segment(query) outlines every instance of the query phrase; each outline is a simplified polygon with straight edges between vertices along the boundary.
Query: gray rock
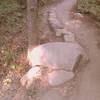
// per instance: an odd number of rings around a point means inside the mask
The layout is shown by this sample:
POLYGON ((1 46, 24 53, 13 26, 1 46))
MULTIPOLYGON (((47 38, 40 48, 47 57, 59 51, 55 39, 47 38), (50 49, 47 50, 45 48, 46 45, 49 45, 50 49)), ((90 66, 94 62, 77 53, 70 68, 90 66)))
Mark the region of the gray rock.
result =
POLYGON ((54 8, 50 9, 50 10, 48 14, 48 21, 51 28, 56 32, 56 29, 61 29, 65 26, 64 25, 57 17, 56 14, 56 10, 57 9, 54 8))
POLYGON ((56 36, 60 36, 64 34, 63 33, 65 32, 65 29, 56 29, 56 36))
POLYGON ((74 33, 70 32, 66 32, 64 36, 64 41, 67 42, 76 42, 74 33))
POLYGON ((41 72, 40 67, 37 67, 35 66, 33 67, 21 78, 20 83, 21 81, 22 86, 26 86, 26 88, 29 88, 31 85, 32 84, 34 83, 34 79, 36 79, 41 76, 41 72))
POLYGON ((75 34, 69 31, 68 32, 65 28, 63 29, 57 29, 56 32, 56 36, 59 36, 64 35, 64 41, 67 42, 76 42, 75 38, 75 34))
POLYGON ((85 17, 80 13, 73 13, 74 20, 75 19, 81 19, 85 17))
POLYGON ((83 51, 84 51, 80 45, 76 43, 59 42, 56 42, 52 43, 47 43, 39 46, 33 49, 30 55, 29 61, 33 64, 31 65, 34 66, 38 65, 47 67, 51 69, 64 69, 70 71, 72 71, 75 66, 75 64, 79 61, 80 57, 80 56, 84 54, 83 51))
POLYGON ((70 80, 74 77, 74 73, 73 72, 69 72, 62 70, 57 70, 59 71, 54 71, 48 74, 48 83, 52 86, 56 86, 64 84, 65 82, 70 80))

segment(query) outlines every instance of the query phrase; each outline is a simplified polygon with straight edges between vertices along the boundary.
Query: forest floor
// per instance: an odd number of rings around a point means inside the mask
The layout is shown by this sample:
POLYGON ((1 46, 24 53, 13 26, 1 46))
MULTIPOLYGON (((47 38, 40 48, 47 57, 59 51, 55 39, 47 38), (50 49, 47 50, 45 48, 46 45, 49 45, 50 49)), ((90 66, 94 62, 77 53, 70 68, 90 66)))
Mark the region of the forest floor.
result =
MULTIPOLYGON (((76 39, 83 47, 87 53, 89 57, 89 62, 87 65, 83 66, 84 68, 78 72, 76 76, 71 82, 67 83, 65 87, 62 87, 62 91, 63 89, 66 91, 64 96, 64 100, 99 100, 100 98, 100 78, 99 80, 100 74, 100 60, 99 62, 100 56, 100 25, 98 22, 87 15, 83 15, 83 19, 76 19, 72 17, 71 12, 75 12, 77 11, 73 10, 75 8, 76 0, 65 0, 55 5, 54 6, 56 8, 56 12, 60 20, 64 23, 66 30, 75 33, 76 39)), ((0 30, 0 50, 1 48, 0 55, 0 100, 33 100, 33 98, 35 98, 38 91, 39 90, 30 91, 33 93, 28 92, 22 87, 21 86, 19 81, 21 77, 29 68, 29 66, 26 59, 27 55, 26 56, 27 52, 28 43, 27 34, 25 28, 19 27, 22 29, 18 31, 13 33, 6 30, 5 27, 1 27, 0 30)), ((47 13, 49 9, 53 7, 53 6, 49 6, 45 8, 44 8, 42 12, 43 12, 42 18, 39 24, 40 26, 39 30, 40 32, 41 33, 46 34, 48 39, 43 42, 62 41, 63 41, 62 37, 55 37, 54 33, 49 28, 49 26, 47 26, 47 13)), ((39 95, 40 97, 41 99, 41 95, 39 95)), ((21 17, 20 15, 17 16, 21 17)))

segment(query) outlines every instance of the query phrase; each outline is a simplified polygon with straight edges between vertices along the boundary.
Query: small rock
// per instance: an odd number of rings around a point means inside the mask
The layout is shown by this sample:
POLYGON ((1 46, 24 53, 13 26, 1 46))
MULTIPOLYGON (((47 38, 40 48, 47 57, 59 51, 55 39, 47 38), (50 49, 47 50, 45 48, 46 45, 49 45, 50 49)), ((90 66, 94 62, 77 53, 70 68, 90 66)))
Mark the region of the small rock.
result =
POLYGON ((48 81, 51 86, 56 86, 64 84, 65 82, 70 80, 74 77, 74 73, 73 72, 69 72, 62 70, 57 70, 59 71, 54 71, 48 74, 48 81))
POLYGON ((41 76, 41 71, 39 67, 33 66, 27 73, 27 75, 29 79, 33 78, 37 78, 37 77, 41 76))
POLYGON ((26 86, 26 88, 29 88, 33 83, 34 79, 36 79, 40 77, 41 75, 41 71, 39 67, 33 66, 35 67, 33 67, 22 77, 20 81, 22 85, 22 86, 26 86))
POLYGON ((64 41, 67 42, 76 42, 74 33, 68 32, 66 33, 65 33, 64 37, 64 41))
POLYGON ((66 34, 66 30, 64 29, 56 29, 56 36, 60 36, 64 34, 65 32, 66 34))
POLYGON ((56 29, 56 36, 61 36, 62 34, 62 29, 56 29))
POLYGON ((82 19, 84 16, 80 13, 73 13, 74 20, 75 19, 82 19))

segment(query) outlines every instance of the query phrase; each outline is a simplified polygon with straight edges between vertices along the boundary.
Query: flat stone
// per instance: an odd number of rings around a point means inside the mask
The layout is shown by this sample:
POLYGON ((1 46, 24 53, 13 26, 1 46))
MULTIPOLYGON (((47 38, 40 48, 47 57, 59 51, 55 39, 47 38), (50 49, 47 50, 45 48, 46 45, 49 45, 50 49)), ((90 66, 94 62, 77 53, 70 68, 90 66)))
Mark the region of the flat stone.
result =
POLYGON ((60 36, 64 34, 63 33, 67 32, 66 31, 65 29, 56 29, 56 36, 60 36))
POLYGON ((47 43, 39 46, 35 48, 34 48, 30 54, 30 56, 29 60, 32 64, 32 66, 34 66, 38 65, 47 67, 51 69, 64 69, 70 71, 72 71, 76 64, 80 59, 80 55, 81 57, 84 53, 82 52, 84 51, 79 44, 75 43, 59 42, 55 42, 53 43, 47 43))
POLYGON ((26 86, 26 88, 28 88, 34 83, 34 79, 36 79, 40 77, 41 76, 41 72, 40 67, 37 67, 35 66, 33 67, 22 77, 20 81, 22 85, 22 86, 26 86))
POLYGON ((56 90, 52 90, 54 89, 48 91, 44 93, 43 92, 40 96, 39 94, 39 99, 37 100, 64 100, 64 98, 60 92, 56 90))
POLYGON ((59 71, 54 71, 48 74, 48 81, 51 86, 56 86, 61 85, 70 80, 74 77, 74 73, 73 72, 69 72, 62 70, 57 70, 59 71))
POLYGON ((58 19, 56 14, 56 10, 57 9, 54 8, 50 9, 50 10, 48 14, 48 21, 51 28, 55 31, 57 30, 55 29, 62 29, 64 26, 62 22, 58 19))

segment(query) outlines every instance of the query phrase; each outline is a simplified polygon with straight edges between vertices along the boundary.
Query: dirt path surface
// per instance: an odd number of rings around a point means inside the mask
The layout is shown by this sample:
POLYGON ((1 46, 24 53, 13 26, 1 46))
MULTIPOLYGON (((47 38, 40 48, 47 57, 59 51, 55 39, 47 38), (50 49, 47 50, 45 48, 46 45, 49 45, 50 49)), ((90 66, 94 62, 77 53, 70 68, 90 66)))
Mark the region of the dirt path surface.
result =
MULTIPOLYGON (((100 75, 100 60, 99 62, 100 56, 100 50, 97 45, 98 41, 97 40, 98 35, 100 31, 99 28, 94 21, 89 19, 84 16, 84 19, 82 20, 78 20, 76 21, 74 20, 69 21, 70 20, 68 19, 69 23, 68 21, 68 23, 66 27, 68 30, 68 26, 71 32, 75 33, 76 37, 79 42, 80 43, 84 46, 87 51, 88 55, 89 55, 89 59, 90 61, 85 69, 80 75, 81 79, 80 78, 79 89, 78 93, 75 97, 73 96, 72 95, 71 100, 99 100, 100 98, 100 85, 99 87, 100 81, 99 79, 100 75), (76 22, 78 21, 79 21, 80 22, 76 22)), ((70 1, 73 5, 75 0, 73 0, 70 1)), ((61 15, 59 14, 59 16, 63 16, 61 15)), ((67 3, 67 0, 66 1, 67 3)))
MULTIPOLYGON (((69 19, 70 17, 67 13, 67 17, 68 16, 66 20, 68 20, 67 23, 67 24, 66 28, 72 32, 75 33, 76 37, 79 42, 80 43, 84 46, 88 54, 89 58, 90 61, 85 69, 80 75, 79 89, 78 94, 77 94, 74 96, 70 97, 70 100, 99 100, 100 98, 100 85, 99 87, 100 81, 99 79, 100 75, 100 60, 99 62, 100 56, 100 50, 97 45, 98 41, 97 40, 98 35, 100 31, 99 27, 98 27, 94 21, 88 18, 87 18, 84 16, 83 20, 79 20, 75 21, 74 19, 70 20, 69 19)), ((69 7, 68 8, 68 11, 71 6, 70 5, 72 5, 73 6, 75 4, 75 0, 71 0, 69 1, 65 0, 65 2, 62 9, 63 9, 69 7), (66 7, 64 7, 64 5, 66 5, 67 7, 66 7), (68 7, 67 4, 68 5, 69 5, 68 7)), ((61 19, 62 19, 63 16, 59 11, 58 9, 58 13, 61 19)), ((60 5, 58 6, 59 8, 60 10, 60 5)), ((63 10, 61 11, 63 14, 63 10)))
POLYGON ((81 43, 84 44, 85 47, 87 48, 90 61, 87 66, 87 67, 84 72, 83 72, 81 76, 80 89, 79 95, 77 99, 78 100, 99 100, 100 98, 100 85, 99 87, 100 82, 99 78, 100 76, 100 72, 99 74, 100 66, 99 68, 100 64, 99 60, 100 58, 100 50, 97 46, 97 42, 96 35, 98 32, 98 35, 100 30, 97 27, 95 23, 94 24, 92 20, 92 22, 85 21, 87 22, 83 22, 82 29, 79 29, 76 36, 79 38, 81 43))
POLYGON ((75 6, 76 2, 76 0, 65 0, 59 4, 54 8, 56 8, 56 12, 57 16, 65 25, 66 30, 70 31, 71 32, 75 33, 77 41, 82 45, 87 52, 90 61, 84 70, 80 72, 79 77, 80 78, 75 80, 78 81, 80 81, 75 85, 79 85, 79 87, 76 86, 75 92, 73 95, 73 92, 70 96, 70 97, 65 98, 68 100, 99 100, 100 98, 100 85, 99 87, 100 81, 99 79, 100 75, 99 73, 100 67, 99 68, 100 62, 99 63, 100 56, 100 50, 97 45, 99 41, 97 39, 99 32, 100 32, 99 27, 95 22, 95 21, 90 18, 87 17, 83 15, 83 17, 82 19, 78 18, 79 19, 72 18, 71 12, 75 6))
MULTIPOLYGON (((50 35, 47 34, 52 34, 50 37, 51 40, 49 40, 50 42, 55 41, 62 41, 61 37, 59 37, 51 36, 55 34, 49 29, 49 26, 47 26, 47 12, 51 7, 55 7, 58 18, 64 23, 65 27, 65 29, 69 31, 74 33, 76 37, 76 39, 83 47, 86 51, 89 57, 89 62, 86 66, 86 67, 82 69, 71 82, 66 83, 65 85, 59 88, 55 88, 51 89, 52 88, 46 89, 44 89, 39 91, 39 94, 37 94, 38 98, 35 100, 99 100, 100 98, 100 78, 99 80, 100 74, 100 60, 99 62, 100 56, 100 49, 98 46, 98 38, 100 30, 99 28, 100 28, 96 23, 95 21, 88 17, 83 15, 83 18, 75 18, 75 16, 71 14, 76 3, 76 0, 64 0, 56 5, 48 7, 47 6, 45 13, 43 9, 44 14, 43 16, 44 18, 40 24, 42 26, 39 28, 40 32, 42 32, 48 36, 50 35), (48 97, 44 97, 43 94, 45 93, 47 92, 49 97, 51 97, 53 98, 48 99, 48 97), (59 91, 62 93, 61 99, 58 95, 59 95, 59 91), (55 96, 58 96, 56 99, 55 96), (50 95, 51 94, 52 94, 54 95, 50 95), (54 98, 52 97, 54 96, 54 98)), ((26 91, 21 87, 20 88, 19 79, 15 79, 19 81, 17 82, 13 79, 13 84, 12 86, 7 89, 6 87, 2 87, 0 94, 0 100, 33 100, 33 97, 27 95, 26 91)), ((14 75, 10 76, 11 77, 14 75)))

